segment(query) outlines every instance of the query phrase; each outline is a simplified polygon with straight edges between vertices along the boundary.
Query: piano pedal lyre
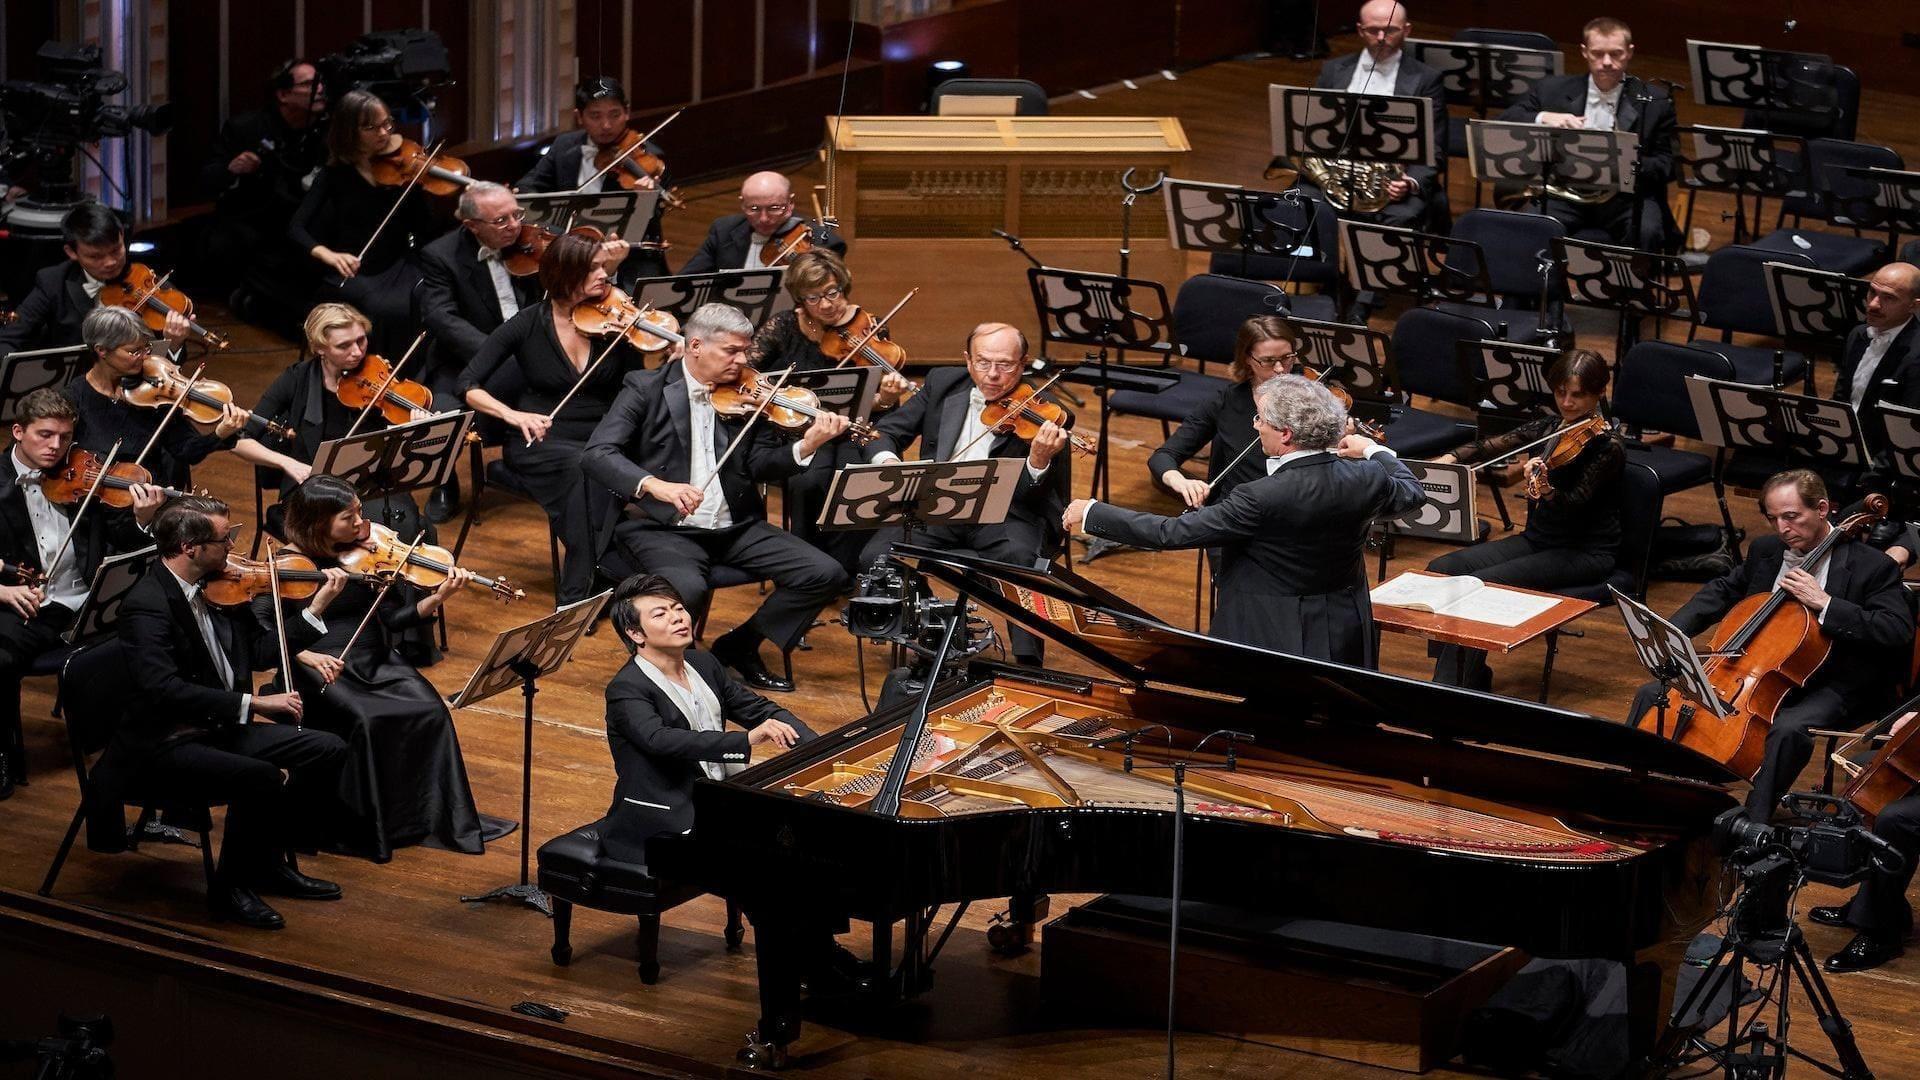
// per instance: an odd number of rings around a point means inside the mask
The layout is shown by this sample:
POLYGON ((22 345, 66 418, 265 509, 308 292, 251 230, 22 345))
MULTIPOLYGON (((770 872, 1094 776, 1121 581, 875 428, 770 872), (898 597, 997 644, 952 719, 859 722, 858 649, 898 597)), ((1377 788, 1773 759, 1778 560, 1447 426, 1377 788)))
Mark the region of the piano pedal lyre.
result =
POLYGON ((1050 898, 1043 894, 1032 897, 1012 897, 1009 901, 1009 909, 993 916, 986 931, 989 945, 994 954, 1001 956, 1018 956, 1029 950, 1033 941, 1035 928, 1050 914, 1050 898))
POLYGON ((736 1054, 736 1060, 743 1066, 749 1069, 779 1070, 785 1068, 788 1060, 784 1047, 764 1039, 758 1030, 747 1033, 746 1044, 736 1054))

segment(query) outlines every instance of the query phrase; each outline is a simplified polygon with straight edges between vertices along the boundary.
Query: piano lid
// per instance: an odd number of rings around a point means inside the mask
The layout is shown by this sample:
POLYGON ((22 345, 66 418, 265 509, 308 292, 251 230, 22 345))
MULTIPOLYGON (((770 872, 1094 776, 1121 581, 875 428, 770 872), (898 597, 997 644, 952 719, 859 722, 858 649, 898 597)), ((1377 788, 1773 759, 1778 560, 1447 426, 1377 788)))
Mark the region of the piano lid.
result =
POLYGON ((1618 722, 1548 706, 1249 646, 1173 627, 1065 567, 1033 568, 898 543, 892 555, 914 562, 926 575, 967 592, 971 599, 1086 659, 1114 677, 1142 689, 1259 709, 1285 703, 1304 717, 1330 724, 1368 728, 1383 725, 1442 738, 1489 743, 1719 785, 1739 779, 1721 764, 1678 743, 1618 722))

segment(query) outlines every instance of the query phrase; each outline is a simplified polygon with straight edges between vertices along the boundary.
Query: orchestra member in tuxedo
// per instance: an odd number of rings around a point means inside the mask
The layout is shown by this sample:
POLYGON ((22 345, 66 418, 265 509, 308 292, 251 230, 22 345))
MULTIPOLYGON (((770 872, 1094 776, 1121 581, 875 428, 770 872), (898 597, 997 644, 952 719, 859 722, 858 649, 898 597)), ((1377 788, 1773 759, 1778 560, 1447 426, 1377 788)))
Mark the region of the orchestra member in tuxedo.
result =
POLYGON ((323 275, 318 300, 346 302, 369 316, 375 328, 374 352, 398 357, 416 334, 411 308, 413 291, 421 277, 412 248, 438 233, 427 193, 419 188, 382 187, 373 180, 372 160, 398 146, 399 139, 388 107, 369 90, 351 90, 332 106, 326 141, 328 158, 289 223, 288 233, 297 249, 307 254, 323 275))
MULTIPOLYGON (((1804 685, 1791 691, 1776 711, 1766 737, 1765 755, 1746 803, 1749 816, 1764 823, 1814 754, 1813 728, 1852 728, 1886 712, 1909 661, 1916 626, 1894 561, 1866 543, 1838 543, 1811 573, 1800 565, 1805 555, 1825 540, 1831 528, 1827 487, 1812 470, 1796 469, 1772 475, 1762 489, 1759 506, 1775 533, 1754 540, 1741 564, 1705 585, 1670 620, 1683 634, 1700 635, 1716 624, 1745 597, 1781 590, 1814 613, 1823 633, 1831 640, 1831 653, 1804 685)), ((1641 686, 1630 707, 1628 723, 1636 723, 1664 692, 1657 682, 1641 686)))
MULTIPOLYGON (((726 215, 714 221, 701 246, 681 268, 680 273, 689 274, 738 269, 759 269, 778 256, 779 248, 768 248, 769 239, 797 224, 811 221, 796 213, 795 197, 789 179, 778 172, 764 171, 750 175, 743 183, 740 196, 741 213, 726 215)), ((844 259, 848 245, 837 232, 829 232, 825 246, 844 259)))
MULTIPOLYGON (((259 893, 301 899, 338 899, 339 886, 301 874, 288 853, 314 839, 310 831, 329 817, 344 746, 332 733, 298 726, 304 707, 299 693, 252 694, 252 671, 278 665, 277 640, 242 608, 235 614, 208 604, 201 590, 207 579, 223 570, 239 529, 231 525, 227 505, 215 498, 188 496, 168 500, 153 518, 152 533, 161 558, 128 592, 119 609, 119 635, 126 655, 129 705, 88 783, 90 848, 118 851, 125 845, 123 794, 132 789, 188 803, 223 802, 228 806, 211 907, 214 917, 258 929, 281 929, 285 921, 259 893)), ((325 632, 325 623, 305 612, 285 626, 290 650, 306 650, 325 632)), ((312 601, 324 605, 345 587, 345 574, 330 570, 312 601)))
MULTIPOLYGON (((1595 436, 1571 461, 1549 470, 1546 463, 1558 440, 1539 443, 1525 467, 1529 475, 1547 480, 1541 495, 1528 497, 1525 529, 1518 535, 1458 549, 1431 561, 1426 569, 1437 574, 1474 576, 1488 583, 1551 591, 1606 582, 1613 572, 1622 531, 1620 500, 1626 456, 1621 441, 1610 432, 1595 436)), ((1610 376, 1606 359, 1588 350, 1573 350, 1553 363, 1546 374, 1557 414, 1528 422, 1498 437, 1470 442, 1434 460, 1443 463, 1473 464, 1509 455, 1519 447, 1545 440, 1561 429, 1599 415, 1610 376)), ((1489 690, 1492 676, 1484 651, 1455 645, 1436 646, 1435 682, 1489 690)))
POLYGON ((712 654, 759 690, 791 691, 793 682, 768 670, 758 651, 763 640, 791 651, 824 605, 849 587, 847 572, 825 554, 767 521, 758 483, 776 484, 809 468, 818 453, 847 430, 848 418, 826 411, 814 419, 795 443, 765 420, 746 428, 746 417, 720 415, 713 404, 713 390, 736 383, 745 369, 753 327, 743 314, 724 303, 708 303, 684 323, 685 355, 652 370, 631 373, 587 446, 582 463, 589 479, 629 504, 624 514, 609 519, 608 537, 639 570, 665 575, 692 611, 707 610, 712 566, 726 564, 775 586, 752 618, 713 641, 712 654))
MULTIPOLYGON (((1901 955, 1913 927, 1913 910, 1906 896, 1920 861, 1920 788, 1888 804, 1875 817, 1871 832, 1889 843, 1905 860, 1898 870, 1874 869, 1860 884, 1848 904, 1811 907, 1808 917, 1822 925, 1852 928, 1857 932, 1845 947, 1828 957, 1823 966, 1828 972, 1845 973, 1876 968, 1901 955)), ((1895 723, 1888 734, 1898 736, 1915 721, 1916 713, 1908 710, 1895 723)))
MULTIPOLYGON (((579 83, 574 90, 576 129, 558 135, 525 176, 515 185, 519 191, 533 193, 576 191, 602 171, 595 157, 619 145, 630 129, 631 114, 627 92, 617 79, 602 76, 579 83)), ((623 281, 667 275, 669 271, 662 251, 647 246, 629 251, 622 245, 623 262, 617 263, 616 276, 623 281)), ((657 244, 661 241, 660 218, 667 202, 658 201, 642 239, 657 244)), ((660 178, 635 174, 632 185, 639 190, 665 190, 668 173, 663 169, 660 178)), ((611 171, 593 181, 592 192, 622 191, 621 179, 611 171)), ((659 146, 649 140, 639 152, 665 160, 659 146)), ((624 162, 617 170, 628 170, 624 162)))
POLYGON ((1255 389, 1256 425, 1266 456, 1267 476, 1238 485, 1226 499, 1179 517, 1162 517, 1081 499, 1067 508, 1066 528, 1153 550, 1220 545, 1219 606, 1212 628, 1214 635, 1259 647, 1361 667, 1377 667, 1377 643, 1364 565, 1366 537, 1374 521, 1407 513, 1425 501, 1425 493, 1413 475, 1390 450, 1361 435, 1341 436, 1347 421, 1345 410, 1327 388, 1300 375, 1279 375, 1255 389))
MULTIPOLYGON (((930 373, 921 391, 875 424, 879 437, 865 448, 870 463, 895 462, 918 440, 921 460, 942 461, 1018 458, 1024 461, 1006 520, 990 525, 942 526, 916 531, 915 543, 938 548, 965 548, 990 559, 1027 566, 1044 565, 1061 540, 1057 524, 1068 500, 1071 480, 1068 431, 1051 421, 1043 422, 1030 442, 1010 432, 995 432, 984 424, 982 412, 1010 394, 1019 386, 1027 365, 1028 343, 1020 329, 1006 323, 979 323, 967 337, 964 368, 944 367, 930 373)), ((1037 666, 1044 660, 1041 641, 1017 626, 1010 628, 1009 646, 1018 661, 1037 666)), ((904 535, 897 526, 876 530, 860 555, 861 566, 873 566, 904 535)))
POLYGON ((267 315, 275 324, 294 321, 306 306, 307 294, 289 295, 293 289, 311 288, 311 276, 300 253, 291 250, 286 238, 288 224, 305 197, 307 184, 326 159, 322 118, 326 104, 324 88, 311 61, 295 58, 282 63, 268 78, 269 105, 232 116, 221 128, 201 172, 202 190, 216 204, 201 241, 202 273, 225 285, 238 285, 231 304, 237 313, 267 315), (291 288, 279 279, 298 278, 291 288))
POLYGON ((523 308, 489 335, 458 378, 462 397, 469 408, 504 422, 508 430, 502 459, 537 495, 565 551, 558 600, 564 606, 592 595, 597 524, 610 512, 611 502, 581 473, 580 456, 599 421, 613 404, 625 372, 642 367, 641 355, 624 342, 612 346, 612 352, 596 367, 592 366, 609 342, 582 334, 571 321, 574 306, 607 296, 608 274, 600 259, 600 245, 581 236, 563 235, 553 240, 542 257, 539 277, 548 297, 523 308))
MULTIPOLYGON (((350 581, 327 600, 282 601, 284 621, 294 623, 305 609, 325 622, 326 632, 295 655, 294 687, 304 702, 303 724, 338 735, 348 747, 337 795, 344 812, 331 823, 330 836, 336 849, 386 863, 397 848, 419 844, 472 854, 483 852, 481 828, 452 716, 433 685, 399 654, 394 643, 401 632, 430 625, 446 602, 470 581, 471 572, 456 566, 439 587, 429 590, 399 579, 386 589, 368 581, 350 581)), ((284 498, 285 528, 291 547, 322 569, 339 568, 344 555, 367 542, 371 528, 354 488, 336 476, 311 475, 284 498)), ((271 597, 261 596, 252 603, 255 619, 270 633, 275 623, 271 597)))
POLYGON ((1869 279, 1864 321, 1849 331, 1836 364, 1834 399, 1851 403, 1862 420, 1870 448, 1879 453, 1886 451, 1884 427, 1869 420, 1874 407, 1882 402, 1912 408, 1920 407, 1920 327, 1913 316, 1920 303, 1920 267, 1897 261, 1880 268, 1869 279))
MULTIPOLYGON (((1314 87, 1369 95, 1426 97, 1431 103, 1432 126, 1439 160, 1446 160, 1447 115, 1442 77, 1437 70, 1405 54, 1403 46, 1410 26, 1408 8, 1397 0, 1369 0, 1359 8, 1357 30, 1366 47, 1361 52, 1331 59, 1322 66, 1314 87)), ((1394 226, 1425 229, 1434 204, 1442 195, 1435 166, 1413 166, 1385 185, 1389 202, 1376 213, 1339 211, 1339 216, 1394 226)), ((1323 195, 1313 184, 1303 182, 1300 186, 1318 196, 1323 195)))
MULTIPOLYGON (((88 202, 76 207, 62 219, 62 239, 67 260, 38 271, 33 289, 17 305, 14 321, 0 325, 0 360, 19 349, 57 348, 83 344, 82 324, 88 313, 96 309, 101 288, 124 277, 128 262, 124 227, 119 217, 101 204, 88 202)), ((175 354, 191 330, 187 317, 176 312, 168 314, 164 335, 167 351, 175 354)))
POLYGON ((88 591, 94 573, 107 555, 137 549, 149 543, 143 531, 164 499, 157 489, 141 484, 132 488, 132 513, 96 505, 82 521, 70 544, 66 541, 77 506, 51 503, 40 489, 39 474, 63 463, 71 446, 78 413, 69 399, 58 390, 43 387, 22 397, 12 426, 13 446, 0 464, 0 561, 39 572, 45 580, 39 584, 0 583, 0 800, 12 794, 15 783, 26 780, 26 763, 19 705, 20 683, 40 656, 66 646, 60 635, 70 628, 88 591))
POLYGON ((1153 480, 1193 510, 1223 498, 1241 483, 1265 475, 1264 456, 1256 454, 1241 455, 1258 437, 1253 426, 1255 388, 1273 375, 1292 373, 1299 366, 1295 332, 1284 318, 1264 314, 1247 319, 1237 332, 1229 372, 1232 383, 1184 419, 1178 429, 1149 457, 1148 470, 1153 480), (1202 451, 1208 451, 1206 480, 1188 476, 1181 467, 1202 451), (1220 473, 1238 458, 1240 462, 1224 477, 1220 473))
POLYGON ((98 307, 87 314, 82 323, 82 338, 93 360, 86 370, 67 385, 66 394, 75 402, 79 417, 74 441, 79 446, 103 457, 119 442, 121 461, 133 461, 158 431, 159 441, 143 463, 160 485, 182 488, 191 487, 191 469, 216 450, 231 449, 248 418, 233 405, 226 406, 212 433, 202 435, 181 415, 168 420, 168 409, 135 405, 126 399, 124 381, 141 374, 155 342, 138 316, 120 307, 98 307))
POLYGON ((1588 22, 1582 32, 1581 54, 1588 66, 1588 75, 1549 76, 1534 83, 1525 95, 1506 110, 1500 119, 1574 129, 1604 129, 1638 133, 1639 161, 1634 194, 1617 193, 1599 202, 1572 201, 1548 195, 1539 210, 1563 223, 1570 236, 1588 228, 1606 232, 1610 242, 1651 252, 1665 251, 1667 237, 1676 231, 1667 207, 1667 185, 1672 178, 1677 121, 1672 99, 1662 90, 1628 74, 1634 53, 1631 29, 1619 19, 1600 17, 1588 22))

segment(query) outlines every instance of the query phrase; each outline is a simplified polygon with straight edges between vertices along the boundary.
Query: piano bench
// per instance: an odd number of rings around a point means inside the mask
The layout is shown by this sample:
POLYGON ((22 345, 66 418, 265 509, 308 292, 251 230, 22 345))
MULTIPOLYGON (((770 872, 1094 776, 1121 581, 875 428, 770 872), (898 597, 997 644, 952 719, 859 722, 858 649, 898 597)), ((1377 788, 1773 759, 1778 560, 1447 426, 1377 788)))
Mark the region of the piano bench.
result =
MULTIPOLYGON (((660 915, 703 894, 700 890, 659 880, 648 873, 644 865, 612 858, 601 849, 602 819, 553 838, 538 848, 537 884, 552 899, 554 936, 551 954, 554 963, 565 967, 572 959, 570 936, 572 909, 575 904, 606 912, 637 915, 638 971, 643 984, 653 985, 659 977, 658 946, 660 915)), ((725 939, 728 950, 738 949, 745 936, 739 907, 728 900, 725 939)))

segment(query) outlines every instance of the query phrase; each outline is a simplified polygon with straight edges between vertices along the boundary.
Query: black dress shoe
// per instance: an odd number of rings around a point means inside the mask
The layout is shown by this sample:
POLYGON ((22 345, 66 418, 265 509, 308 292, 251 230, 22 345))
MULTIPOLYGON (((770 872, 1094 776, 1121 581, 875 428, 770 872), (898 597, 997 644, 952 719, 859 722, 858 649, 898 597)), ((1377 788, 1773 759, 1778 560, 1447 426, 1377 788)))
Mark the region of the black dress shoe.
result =
POLYGON ((263 877, 255 886, 259 891, 273 895, 306 900, 335 900, 341 898, 342 892, 339 884, 307 876, 290 866, 282 865, 263 877))
POLYGON ((456 486, 449 484, 435 488, 428 499, 425 514, 429 521, 436 524, 444 523, 452 519, 460 509, 460 499, 456 486))
POLYGON ((1821 925, 1833 927, 1844 927, 1849 925, 1845 917, 1845 906, 1819 906, 1811 908, 1808 912, 1808 916, 1811 921, 1821 925))
POLYGON ((729 645, 724 637, 715 642, 712 654, 725 665, 734 669, 745 683, 752 688, 772 692, 791 692, 796 688, 793 680, 773 674, 765 665, 758 652, 758 647, 746 648, 729 645))
POLYGON ((263 901, 253 890, 240 887, 218 889, 210 901, 210 908, 216 920, 234 922, 253 929, 276 930, 284 928, 285 922, 281 915, 263 901))
POLYGON ((1856 935, 1843 949, 1827 958, 1823 966, 1828 973, 1847 973, 1868 970, 1880 966, 1901 955, 1903 949, 1900 941, 1877 937, 1864 932, 1856 935))

